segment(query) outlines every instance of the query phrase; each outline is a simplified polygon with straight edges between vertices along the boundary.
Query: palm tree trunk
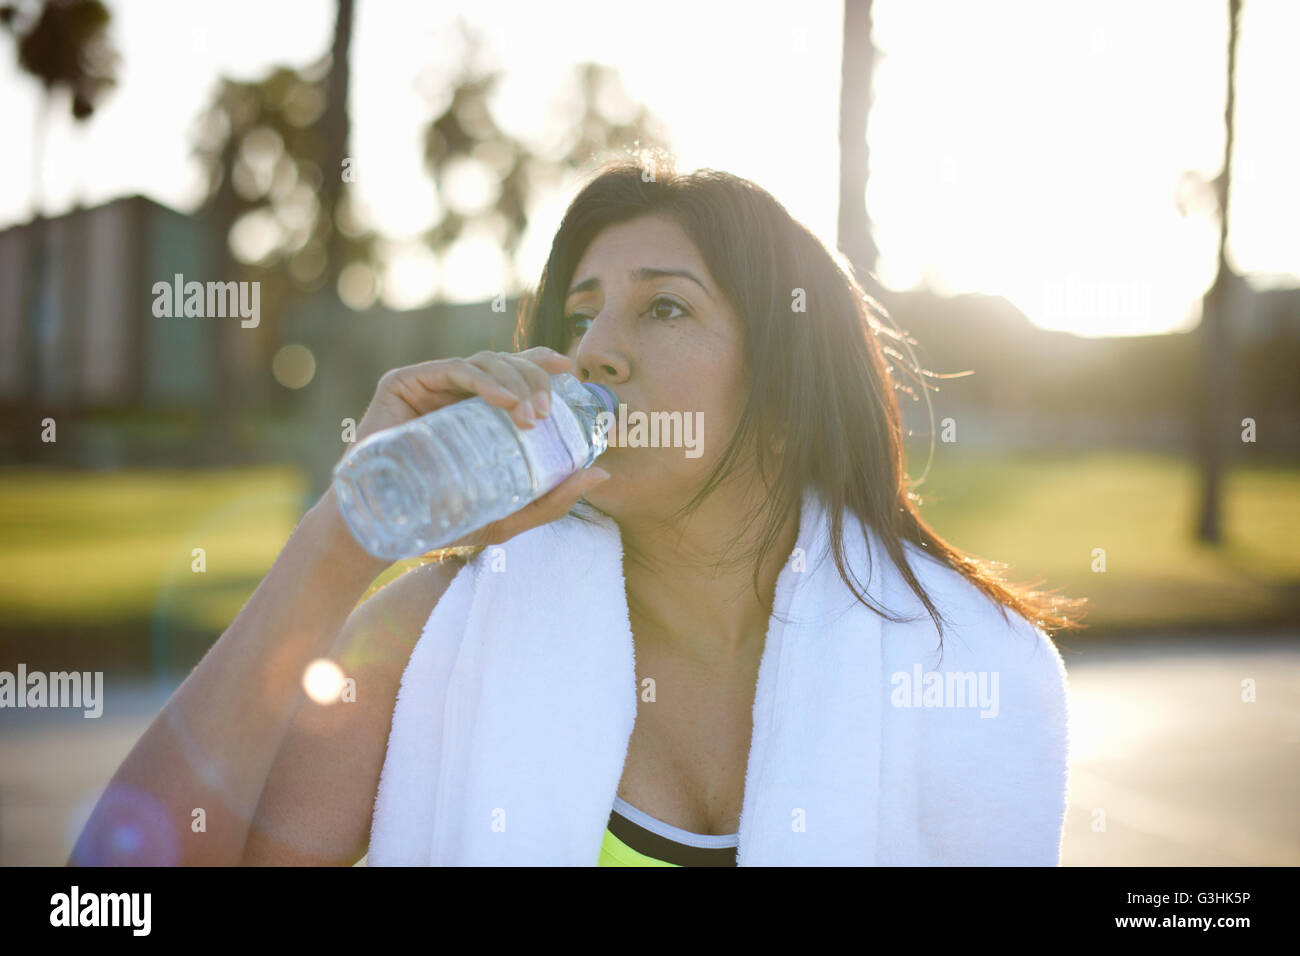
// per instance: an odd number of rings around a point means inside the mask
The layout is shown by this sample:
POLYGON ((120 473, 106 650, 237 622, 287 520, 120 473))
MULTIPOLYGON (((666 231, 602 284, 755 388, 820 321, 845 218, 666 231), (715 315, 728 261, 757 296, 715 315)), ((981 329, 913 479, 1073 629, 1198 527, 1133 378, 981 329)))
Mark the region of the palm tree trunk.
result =
POLYGON ((1236 277, 1226 259, 1231 165, 1234 137, 1235 76, 1240 0, 1229 0, 1229 32, 1225 118, 1225 145, 1222 171, 1217 179, 1219 214, 1218 262, 1214 282, 1204 298, 1200 334, 1204 375, 1200 421, 1201 497, 1196 533, 1198 540, 1217 545, 1222 541, 1221 490, 1227 432, 1230 424, 1232 347, 1228 333, 1233 284, 1236 277))
MULTIPOLYGON (((337 227, 334 217, 342 194, 342 165, 349 152, 349 130, 348 100, 350 84, 350 47, 354 24, 354 0, 338 0, 331 56, 331 67, 327 82, 326 107, 320 124, 324 141, 322 184, 318 194, 322 216, 326 217, 330 227, 326 240, 327 258, 324 289, 331 294, 337 287, 337 280, 346 262, 347 244, 337 227)), ((308 501, 314 501, 328 489, 333 458, 327 464, 316 460, 319 456, 312 454, 306 468, 308 483, 308 501)), ((328 445, 333 456, 336 446, 328 445)), ((328 437, 322 436, 321 441, 328 442, 328 437)))
POLYGON ((878 256, 865 203, 865 191, 868 174, 867 120, 871 104, 871 90, 875 52, 871 37, 871 0, 845 0, 842 57, 842 77, 840 127, 840 184, 839 189, 838 246, 851 263, 857 277, 867 292, 876 297, 881 290, 874 275, 878 256))
POLYGON ((322 214, 330 218, 331 227, 327 241, 328 259, 326 269, 327 288, 335 283, 344 265, 345 244, 333 220, 342 187, 342 164, 348 153, 349 127, 348 105, 350 70, 350 49, 354 20, 354 0, 337 0, 336 22, 331 54, 331 67, 327 82, 326 107, 322 119, 322 132, 324 141, 323 178, 319 196, 322 214))

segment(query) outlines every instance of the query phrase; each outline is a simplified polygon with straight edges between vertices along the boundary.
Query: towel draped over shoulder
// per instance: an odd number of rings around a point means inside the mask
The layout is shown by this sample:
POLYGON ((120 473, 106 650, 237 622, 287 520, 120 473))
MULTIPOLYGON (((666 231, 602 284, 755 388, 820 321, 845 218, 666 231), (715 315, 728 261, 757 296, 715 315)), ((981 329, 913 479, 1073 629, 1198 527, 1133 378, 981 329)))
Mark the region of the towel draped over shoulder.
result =
MULTIPOLYGON (((820 495, 810 489, 803 494, 797 545, 779 575, 758 675, 739 833, 738 865, 1057 865, 1068 784, 1067 684, 1063 662, 1050 638, 1015 612, 1000 607, 957 572, 908 543, 908 563, 946 620, 942 642, 933 621, 874 535, 846 513, 845 552, 872 602, 909 622, 887 621, 854 598, 831 560, 828 514, 820 495)), ((636 716, 638 696, 618 523, 593 509, 594 524, 569 515, 486 550, 461 569, 430 615, 402 677, 374 809, 369 865, 596 865, 636 716)))

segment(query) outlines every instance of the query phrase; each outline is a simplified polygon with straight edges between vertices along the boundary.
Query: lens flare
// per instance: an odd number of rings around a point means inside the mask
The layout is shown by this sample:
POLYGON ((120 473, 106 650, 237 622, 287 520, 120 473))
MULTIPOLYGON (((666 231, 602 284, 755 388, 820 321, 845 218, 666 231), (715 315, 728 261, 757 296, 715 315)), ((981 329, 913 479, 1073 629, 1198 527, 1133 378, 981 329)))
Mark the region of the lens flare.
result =
POLYGON ((333 662, 327 659, 317 659, 307 666, 303 676, 303 687, 308 697, 315 702, 321 704, 333 703, 339 699, 344 683, 344 675, 341 669, 333 662))
POLYGON ((98 806, 100 823, 95 827, 95 837, 88 843, 77 847, 75 863, 79 866, 175 866, 179 859, 179 836, 163 805, 148 792, 122 785, 108 787, 98 806))

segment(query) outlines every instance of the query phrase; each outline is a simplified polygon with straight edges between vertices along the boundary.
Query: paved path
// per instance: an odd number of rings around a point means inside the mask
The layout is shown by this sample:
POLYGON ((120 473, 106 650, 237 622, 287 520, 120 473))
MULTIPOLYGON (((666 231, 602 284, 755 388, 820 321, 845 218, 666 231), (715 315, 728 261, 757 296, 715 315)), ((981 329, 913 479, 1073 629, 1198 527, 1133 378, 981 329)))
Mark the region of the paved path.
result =
MULTIPOLYGON (((1063 649, 1071 684, 1072 743, 1071 790, 1062 861, 1063 865, 1300 865, 1300 634, 1283 638, 1171 640, 1090 646, 1086 639, 1061 642, 1082 650, 1063 649), (1257 703, 1242 703, 1242 680, 1255 681, 1257 703)), ((145 682, 116 683, 106 678, 104 717, 85 720, 80 712, 37 710, 0 712, 0 865, 61 865, 106 782, 174 688, 145 682)))
POLYGON ((1063 653, 1070 677, 1072 732, 1070 797, 1062 859, 1065 865, 1101 866, 1122 865, 1300 865, 1300 635, 1283 639, 1164 641, 1091 649, 1080 639, 1080 654, 1063 653), (1242 702, 1243 680, 1254 681, 1256 703, 1242 702), (1104 831, 1093 824, 1104 820, 1104 831))

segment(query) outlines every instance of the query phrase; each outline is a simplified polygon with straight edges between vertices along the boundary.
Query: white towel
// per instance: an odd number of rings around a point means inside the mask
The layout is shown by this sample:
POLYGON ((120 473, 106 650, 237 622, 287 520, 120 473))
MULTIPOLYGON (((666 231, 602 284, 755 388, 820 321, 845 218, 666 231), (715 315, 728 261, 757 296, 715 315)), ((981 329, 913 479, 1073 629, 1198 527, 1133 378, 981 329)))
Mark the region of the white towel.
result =
MULTIPOLYGON (((856 520, 846 513, 844 544, 874 604, 915 621, 893 624, 857 602, 842 581, 829 554, 828 514, 819 495, 805 492, 796 548, 780 573, 756 685, 752 734, 739 827, 738 865, 1057 865, 1067 796, 1067 697, 1064 665, 1051 639, 1011 610, 1006 615, 963 577, 909 544, 909 564, 947 620, 940 661, 938 630, 872 533, 869 549, 856 520), (984 704, 955 692, 984 681, 984 704)), ((403 673, 375 805, 368 863, 380 865, 595 865, 624 764, 639 701, 618 526, 614 519, 598 512, 595 526, 568 515, 479 554, 457 576, 434 609, 403 673)))

